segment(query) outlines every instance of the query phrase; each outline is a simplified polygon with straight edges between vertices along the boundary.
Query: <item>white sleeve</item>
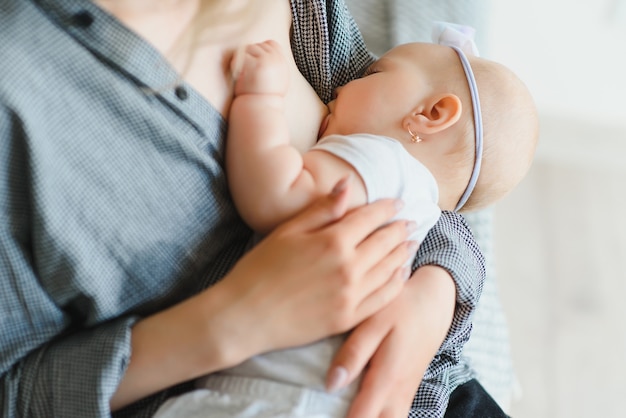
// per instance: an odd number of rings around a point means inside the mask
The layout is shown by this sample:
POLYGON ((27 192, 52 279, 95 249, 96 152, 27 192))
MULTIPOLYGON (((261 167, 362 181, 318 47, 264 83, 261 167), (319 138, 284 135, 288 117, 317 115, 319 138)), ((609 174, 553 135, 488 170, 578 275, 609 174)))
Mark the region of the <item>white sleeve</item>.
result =
POLYGON ((433 176, 425 166, 409 154, 399 142, 394 139, 367 134, 358 134, 349 136, 331 135, 321 139, 313 148, 329 152, 351 164, 360 176, 365 184, 368 202, 372 202, 382 198, 398 198, 403 200, 405 205, 396 218, 401 219, 414 220, 418 227, 412 238, 421 242, 429 230, 438 220, 441 212, 438 206, 438 190, 436 182, 433 176))

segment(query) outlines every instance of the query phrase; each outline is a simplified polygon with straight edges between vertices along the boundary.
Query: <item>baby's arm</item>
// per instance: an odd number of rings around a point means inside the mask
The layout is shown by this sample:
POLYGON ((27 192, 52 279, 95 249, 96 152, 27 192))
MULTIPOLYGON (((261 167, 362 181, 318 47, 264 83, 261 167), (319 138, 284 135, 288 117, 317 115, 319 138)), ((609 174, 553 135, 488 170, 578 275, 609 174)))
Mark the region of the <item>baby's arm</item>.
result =
POLYGON ((267 232, 308 205, 317 197, 329 192, 340 178, 352 174, 353 206, 365 203, 365 190, 359 176, 350 165, 341 159, 324 151, 309 151, 303 156, 290 143, 289 132, 284 110, 289 80, 289 69, 287 61, 277 42, 267 41, 263 43, 246 46, 244 57, 234 58, 242 60, 242 67, 235 85, 234 98, 230 111, 226 155, 227 175, 231 192, 240 214, 251 227, 260 232, 267 232))

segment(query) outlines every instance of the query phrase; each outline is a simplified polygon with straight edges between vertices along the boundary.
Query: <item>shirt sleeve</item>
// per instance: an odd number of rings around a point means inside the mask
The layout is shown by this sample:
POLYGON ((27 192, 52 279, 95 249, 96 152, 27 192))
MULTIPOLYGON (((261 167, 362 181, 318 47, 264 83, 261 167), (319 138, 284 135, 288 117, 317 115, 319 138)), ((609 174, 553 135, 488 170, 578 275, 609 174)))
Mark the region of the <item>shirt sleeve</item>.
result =
POLYGON ((433 227, 420 247, 413 265, 414 269, 427 265, 437 265, 447 270, 454 280, 456 287, 456 303, 452 323, 447 334, 434 359, 429 365, 414 401, 411 416, 430 417, 442 417, 445 411, 450 394, 457 386, 472 377, 470 369, 462 364, 461 356, 464 345, 469 339, 472 326, 471 320, 480 296, 485 278, 485 260, 465 219, 457 213, 444 211, 438 223, 433 227))
POLYGON ((295 61, 300 71, 315 90, 320 98, 327 104, 332 98, 334 89, 360 76, 375 59, 374 55, 368 51, 356 23, 349 12, 343 0, 292 0, 293 29, 291 45, 295 61))
POLYGON ((32 214, 29 184, 24 178, 28 164, 24 129, 16 116, 0 104, 0 229, 0 413, 2 417, 105 417, 110 415, 109 400, 115 390, 128 362, 130 347, 130 328, 136 318, 118 319, 92 329, 72 332, 72 315, 57 306, 40 284, 35 267, 32 234, 36 219, 32 214))
POLYGON ((120 320, 69 336, 61 337, 32 350, 25 357, 10 365, 9 369, 5 370, 0 381, 0 403, 3 407, 3 417, 23 416, 28 417, 59 416, 106 417, 110 416, 109 402, 124 372, 129 356, 131 319, 120 320))

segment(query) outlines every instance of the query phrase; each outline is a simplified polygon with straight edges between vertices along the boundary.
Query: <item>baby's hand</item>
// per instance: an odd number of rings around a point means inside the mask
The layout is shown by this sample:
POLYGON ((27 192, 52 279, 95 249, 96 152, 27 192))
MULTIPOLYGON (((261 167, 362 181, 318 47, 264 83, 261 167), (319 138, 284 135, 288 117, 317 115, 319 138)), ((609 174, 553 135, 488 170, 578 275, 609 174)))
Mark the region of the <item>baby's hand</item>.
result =
POLYGON ((275 41, 269 40, 264 42, 255 44, 251 44, 236 52, 231 64, 231 69, 235 78, 235 95, 246 94, 285 94, 288 86, 288 78, 289 74, 287 61, 281 50, 280 45, 275 41))

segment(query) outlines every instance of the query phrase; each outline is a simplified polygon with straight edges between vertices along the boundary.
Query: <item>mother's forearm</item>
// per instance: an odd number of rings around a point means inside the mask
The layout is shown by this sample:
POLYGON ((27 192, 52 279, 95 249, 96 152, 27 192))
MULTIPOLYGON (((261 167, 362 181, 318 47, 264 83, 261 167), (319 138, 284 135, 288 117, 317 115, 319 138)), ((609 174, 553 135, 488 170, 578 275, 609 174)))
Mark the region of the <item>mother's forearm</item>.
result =
POLYGON ((414 292, 412 299, 422 307, 424 311, 428 312, 427 319, 428 326, 421 329, 429 335, 422 335, 423 338, 420 351, 424 353, 433 353, 425 359, 427 365, 440 347, 450 328, 454 316, 456 301, 456 288, 453 279, 445 269, 434 265, 426 265, 415 271, 406 285, 406 291, 414 292), (429 346, 424 348, 423 344, 429 346))
POLYGON ((459 363, 463 347, 469 338, 471 327, 471 319, 478 302, 482 289, 485 277, 485 260, 467 224, 462 216, 456 213, 444 211, 440 219, 421 245, 414 263, 415 268, 427 265, 434 265, 446 270, 454 282, 456 293, 456 300, 453 317, 447 334, 440 348, 438 359, 429 368, 425 377, 429 376, 430 371, 435 372, 446 366, 437 362, 448 362, 448 366, 459 363))
POLYGON ((219 312, 227 307, 219 293, 222 288, 218 285, 173 307, 138 321, 132 329, 131 342, 131 357, 126 371, 115 393, 110 402, 111 410, 115 411, 147 396, 182 382, 187 381, 205 374, 229 367, 247 358, 249 354, 242 351, 248 346, 238 340, 232 323, 229 327, 229 316, 219 312))

